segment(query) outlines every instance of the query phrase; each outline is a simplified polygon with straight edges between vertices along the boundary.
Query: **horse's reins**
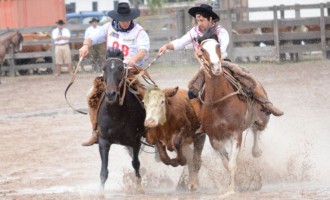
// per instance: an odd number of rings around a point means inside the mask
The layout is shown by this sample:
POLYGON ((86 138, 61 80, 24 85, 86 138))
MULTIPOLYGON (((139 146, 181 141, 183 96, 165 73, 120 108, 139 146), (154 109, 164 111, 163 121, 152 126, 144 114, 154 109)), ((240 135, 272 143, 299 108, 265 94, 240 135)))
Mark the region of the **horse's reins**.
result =
POLYGON ((159 54, 158 54, 156 58, 154 58, 152 62, 148 64, 148 66, 140 71, 130 83, 130 85, 134 83, 139 77, 142 77, 148 84, 153 85, 157 87, 157 85, 150 77, 146 72, 163 54, 163 53, 159 54))
POLYGON ((82 114, 87 115, 87 113, 74 108, 69 102, 67 98, 67 93, 69 89, 73 84, 76 76, 76 74, 80 67, 80 64, 83 59, 83 57, 80 58, 74 73, 72 76, 71 81, 67 87, 64 94, 65 98, 66 101, 69 106, 75 111, 82 114))
MULTIPOLYGON (((119 100, 119 105, 121 105, 122 107, 126 93, 126 87, 128 72, 129 68, 127 67, 125 63, 124 64, 123 62, 124 66, 125 71, 122 79, 120 85, 119 83, 119 87, 122 87, 123 85, 123 92, 121 97, 120 95, 122 94, 119 94, 120 99, 119 100)), ((122 60, 120 61, 124 62, 122 60)), ((113 57, 112 59, 114 59, 113 57)), ((119 90, 120 92, 120 89, 119 90)))

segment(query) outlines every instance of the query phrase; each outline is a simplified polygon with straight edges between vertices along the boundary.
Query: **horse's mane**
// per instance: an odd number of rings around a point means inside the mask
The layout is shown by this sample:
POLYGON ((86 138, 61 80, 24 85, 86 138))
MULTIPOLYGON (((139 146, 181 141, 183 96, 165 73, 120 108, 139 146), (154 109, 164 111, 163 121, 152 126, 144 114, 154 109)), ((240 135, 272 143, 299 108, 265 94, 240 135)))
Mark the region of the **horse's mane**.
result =
POLYGON ((218 41, 218 37, 217 32, 216 30, 217 26, 213 26, 209 28, 208 28, 204 34, 203 35, 203 36, 197 38, 198 43, 201 44, 201 42, 207 39, 216 39, 214 40, 218 41))
POLYGON ((122 60, 124 60, 124 54, 120 49, 108 48, 106 53, 106 57, 107 59, 110 58, 118 58, 122 60))

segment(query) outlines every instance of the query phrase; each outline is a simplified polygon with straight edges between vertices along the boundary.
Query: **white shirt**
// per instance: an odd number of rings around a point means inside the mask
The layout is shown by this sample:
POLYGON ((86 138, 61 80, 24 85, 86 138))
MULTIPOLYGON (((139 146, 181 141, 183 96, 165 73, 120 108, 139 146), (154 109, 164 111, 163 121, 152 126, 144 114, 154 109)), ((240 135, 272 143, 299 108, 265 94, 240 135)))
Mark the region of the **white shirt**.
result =
POLYGON ((69 40, 63 40, 65 39, 60 40, 56 40, 56 39, 59 35, 69 37, 71 37, 70 31, 66 28, 62 28, 62 30, 59 30, 59 28, 57 28, 53 30, 52 33, 52 38, 54 41, 55 45, 68 44, 69 42, 69 40))
POLYGON ((90 38, 91 36, 92 35, 96 33, 96 31, 97 33, 100 28, 101 30, 101 26, 97 25, 96 27, 91 26, 86 29, 85 33, 85 37, 83 38, 87 39, 85 38, 90 38))
POLYGON ((110 22, 105 24, 104 24, 98 32, 90 37, 91 41, 92 41, 92 45, 101 43, 106 42, 108 48, 118 48, 124 52, 124 61, 126 62, 130 60, 133 56, 137 54, 138 50, 143 49, 147 50, 147 54, 144 59, 142 59, 136 62, 136 66, 140 67, 148 59, 149 55, 150 45, 150 41, 148 35, 139 24, 135 24, 134 28, 128 32, 119 32, 114 30, 110 22))
MULTIPOLYGON (((199 43, 198 45, 197 39, 198 35, 200 38, 203 34, 203 33, 199 31, 198 26, 195 26, 183 36, 182 37, 171 42, 173 44, 174 48, 174 50, 184 49, 187 46, 191 44, 196 51, 199 47, 199 43)), ((218 35, 218 41, 220 45, 221 53, 224 57, 225 59, 228 55, 227 52, 227 48, 229 44, 229 35, 226 29, 225 29, 219 25, 218 24, 216 28, 218 35)))

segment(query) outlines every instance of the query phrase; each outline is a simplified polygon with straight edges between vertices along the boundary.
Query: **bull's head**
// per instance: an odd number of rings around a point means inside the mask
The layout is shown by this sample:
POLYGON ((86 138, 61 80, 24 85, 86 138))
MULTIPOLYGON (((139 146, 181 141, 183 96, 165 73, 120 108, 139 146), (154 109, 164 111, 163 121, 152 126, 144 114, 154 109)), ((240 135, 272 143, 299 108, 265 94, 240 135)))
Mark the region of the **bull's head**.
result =
POLYGON ((150 128, 155 127, 159 125, 164 125, 167 119, 166 118, 166 105, 169 97, 173 97, 177 92, 178 91, 178 87, 170 89, 162 90, 158 89, 160 88, 155 88, 149 89, 145 92, 144 99, 143 99, 146 112, 145 126, 150 128))

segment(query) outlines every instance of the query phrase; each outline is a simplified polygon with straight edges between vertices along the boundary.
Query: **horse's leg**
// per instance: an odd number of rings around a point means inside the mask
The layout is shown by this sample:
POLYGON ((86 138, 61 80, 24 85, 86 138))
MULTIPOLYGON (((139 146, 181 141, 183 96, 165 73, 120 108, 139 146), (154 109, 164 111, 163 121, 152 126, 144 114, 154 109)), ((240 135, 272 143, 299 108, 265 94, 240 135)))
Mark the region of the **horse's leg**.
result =
POLYGON ((269 115, 267 115, 263 112, 259 112, 259 116, 258 120, 254 122, 252 126, 252 130, 254 135, 254 142, 252 150, 252 155, 255 157, 259 157, 262 155, 262 151, 259 146, 260 137, 261 131, 263 131, 266 127, 269 121, 269 115))
POLYGON ((174 164, 173 159, 170 158, 167 153, 164 145, 161 144, 157 139, 156 144, 160 158, 162 162, 166 165, 170 165, 174 167, 177 167, 179 164, 177 162, 175 163, 174 164))
POLYGON ((99 151, 101 159, 102 164, 101 169, 100 175, 101 183, 101 190, 103 193, 105 183, 108 177, 108 157, 111 144, 106 140, 101 137, 99 137, 99 151))
POLYGON ((194 148, 193 153, 192 162, 186 162, 188 163, 189 175, 189 179, 188 188, 190 191, 195 190, 196 190, 199 185, 199 183, 198 174, 202 164, 201 156, 205 141, 206 135, 201 135, 194 138, 194 148))
POLYGON ((226 194, 231 194, 235 193, 235 177, 237 166, 237 158, 240 150, 241 140, 240 142, 238 138, 232 138, 231 140, 230 138, 231 146, 231 152, 229 156, 228 165, 228 169, 230 173, 230 183, 228 188, 226 192, 226 194))
POLYGON ((222 140, 220 141, 216 139, 211 139, 210 137, 210 142, 213 148, 214 149, 219 152, 219 154, 225 168, 229 171, 228 164, 229 160, 228 153, 225 147, 226 147, 226 144, 230 141, 228 140, 222 140))
POLYGON ((258 130, 256 125, 255 124, 252 126, 252 130, 254 139, 252 150, 252 154, 254 158, 255 157, 256 158, 261 156, 262 155, 262 151, 259 146, 260 136, 260 131, 258 130))
POLYGON ((141 182, 141 176, 139 171, 140 167, 140 163, 138 155, 139 155, 139 151, 141 146, 141 143, 140 143, 134 147, 133 150, 133 156, 132 165, 135 171, 136 181, 136 186, 138 187, 136 187, 139 192, 143 192, 143 189, 141 184, 142 180, 141 182))

